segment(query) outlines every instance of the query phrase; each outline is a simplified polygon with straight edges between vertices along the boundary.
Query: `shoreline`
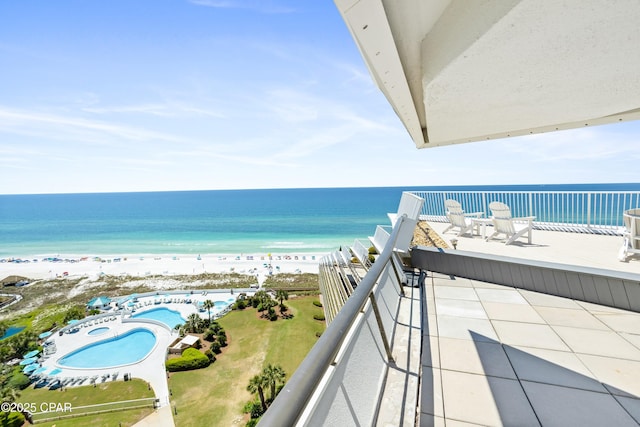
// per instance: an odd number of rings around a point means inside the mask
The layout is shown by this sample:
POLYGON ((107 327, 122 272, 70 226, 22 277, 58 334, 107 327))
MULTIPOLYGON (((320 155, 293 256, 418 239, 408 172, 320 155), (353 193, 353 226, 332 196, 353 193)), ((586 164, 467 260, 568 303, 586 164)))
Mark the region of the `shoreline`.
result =
POLYGON ((292 252, 288 253, 194 254, 131 254, 93 255, 71 255, 11 257, 0 258, 0 280, 12 275, 23 276, 33 280, 82 277, 97 278, 103 275, 142 277, 152 276, 195 275, 206 273, 239 273, 259 276, 282 273, 312 273, 317 274, 319 261, 326 253, 292 252))

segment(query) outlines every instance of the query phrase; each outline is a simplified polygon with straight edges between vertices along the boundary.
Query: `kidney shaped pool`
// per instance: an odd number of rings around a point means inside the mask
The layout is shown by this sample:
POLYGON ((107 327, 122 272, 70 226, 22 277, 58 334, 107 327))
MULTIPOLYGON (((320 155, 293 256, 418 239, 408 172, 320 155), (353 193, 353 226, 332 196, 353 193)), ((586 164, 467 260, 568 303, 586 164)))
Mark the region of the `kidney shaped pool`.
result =
POLYGON ((66 355, 57 362, 61 365, 72 368, 104 368, 132 364, 144 359, 151 351, 154 347, 156 342, 156 337, 151 331, 142 328, 138 328, 127 332, 123 335, 94 343, 81 348, 66 355))

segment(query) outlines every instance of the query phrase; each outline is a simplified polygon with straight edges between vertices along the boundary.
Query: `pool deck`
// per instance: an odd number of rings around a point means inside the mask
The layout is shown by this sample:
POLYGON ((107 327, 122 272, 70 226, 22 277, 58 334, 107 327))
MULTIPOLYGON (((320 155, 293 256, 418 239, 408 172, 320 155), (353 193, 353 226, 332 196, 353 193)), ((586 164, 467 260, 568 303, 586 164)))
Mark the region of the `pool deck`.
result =
MULTIPOLYGON (((97 377, 96 384, 117 380, 123 380, 125 374, 132 378, 137 378, 147 381, 154 391, 156 397, 159 401, 159 409, 136 425, 143 426, 150 425, 174 426, 170 403, 170 392, 168 388, 165 364, 167 347, 178 337, 178 333, 145 318, 131 318, 131 312, 114 312, 109 315, 98 318, 88 318, 77 324, 75 332, 52 335, 47 341, 55 344, 56 352, 43 358, 41 366, 46 367, 48 372, 56 368, 62 371, 53 378, 61 380, 68 378, 89 377, 77 386, 91 385, 91 378, 97 377), (66 355, 85 346, 120 336, 134 329, 143 328, 153 332, 156 337, 156 343, 152 351, 142 360, 135 363, 116 367, 98 368, 72 368, 58 364, 60 360, 66 355), (109 328, 104 333, 91 335, 90 332, 100 328, 109 328)), ((176 311, 186 320, 190 314, 197 313, 203 318, 207 318, 209 312, 197 310, 198 302, 207 300, 228 302, 238 296, 228 292, 213 292, 203 293, 199 291, 189 296, 192 302, 159 302, 156 296, 139 297, 133 315, 160 308, 176 311)), ((211 310, 212 318, 223 312, 224 308, 211 310)), ((70 388, 76 385, 65 385, 70 388)))

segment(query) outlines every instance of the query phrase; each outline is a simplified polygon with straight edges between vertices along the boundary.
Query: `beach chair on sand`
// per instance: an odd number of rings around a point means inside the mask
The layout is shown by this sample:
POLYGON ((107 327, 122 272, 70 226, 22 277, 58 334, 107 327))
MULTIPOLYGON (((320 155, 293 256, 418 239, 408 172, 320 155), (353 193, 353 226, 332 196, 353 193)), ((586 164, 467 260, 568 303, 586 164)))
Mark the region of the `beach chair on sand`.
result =
POLYGON ((625 228, 623 232, 623 244, 619 251, 618 258, 621 261, 626 261, 629 254, 640 254, 640 208, 636 208, 634 209, 626 210, 623 215, 624 226, 625 228))
POLYGON ((457 228, 457 235, 458 237, 464 234, 472 232, 473 225, 472 218, 479 218, 483 216, 483 212, 465 213, 460 204, 460 203, 453 199, 445 200, 445 214, 451 224, 442 232, 444 233, 457 228))
POLYGON ((529 244, 532 244, 532 233, 534 216, 513 218, 509 206, 500 202, 493 202, 488 205, 492 213, 491 217, 494 227, 494 233, 485 239, 488 241, 503 233, 506 237, 505 245, 509 245, 525 234, 527 234, 529 244))

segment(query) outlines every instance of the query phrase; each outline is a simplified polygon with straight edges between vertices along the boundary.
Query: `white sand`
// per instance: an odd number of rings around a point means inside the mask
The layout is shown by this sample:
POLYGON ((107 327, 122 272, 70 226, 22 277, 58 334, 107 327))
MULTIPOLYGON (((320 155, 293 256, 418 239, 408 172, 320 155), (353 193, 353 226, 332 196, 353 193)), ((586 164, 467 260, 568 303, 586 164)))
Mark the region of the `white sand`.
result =
POLYGON ((93 256, 61 256, 65 261, 54 262, 44 261, 42 256, 30 257, 22 257, 23 260, 39 260, 35 262, 0 262, 0 279, 12 275, 24 276, 34 280, 39 279, 52 279, 58 277, 79 277, 86 276, 93 280, 102 274, 111 275, 126 275, 140 277, 155 275, 193 275, 205 273, 225 273, 234 272, 259 276, 268 275, 270 270, 273 274, 282 273, 318 273, 318 261, 325 254, 308 254, 272 254, 271 260, 267 254, 222 255, 218 254, 188 255, 125 255, 101 256, 101 261, 96 261, 93 256))

